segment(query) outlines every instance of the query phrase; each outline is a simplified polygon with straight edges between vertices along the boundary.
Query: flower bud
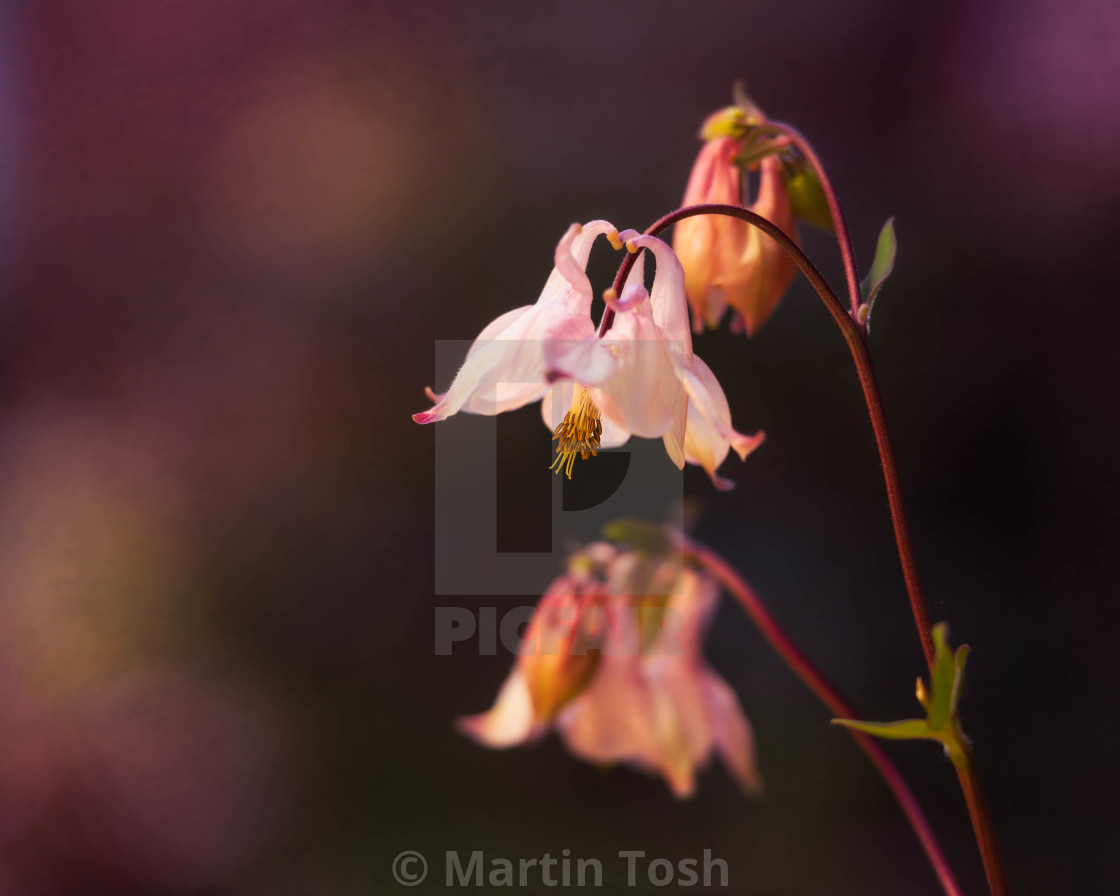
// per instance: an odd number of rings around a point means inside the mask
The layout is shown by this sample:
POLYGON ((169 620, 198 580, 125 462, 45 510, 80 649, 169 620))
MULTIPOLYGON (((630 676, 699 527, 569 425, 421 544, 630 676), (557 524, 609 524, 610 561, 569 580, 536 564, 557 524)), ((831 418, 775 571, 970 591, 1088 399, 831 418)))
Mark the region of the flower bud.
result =
MULTIPOLYGON (((680 221, 675 225, 673 245, 685 270, 686 293, 693 312, 694 329, 698 331, 705 325, 715 328, 730 305, 749 336, 762 328, 797 272, 794 262, 774 240, 745 221, 718 215, 700 215, 680 221)), ((744 207, 742 186, 743 170, 736 162, 742 151, 741 141, 728 135, 708 141, 701 149, 691 173, 683 201, 684 206, 715 203, 744 207)), ((790 202, 782 181, 782 163, 776 155, 767 155, 759 161, 758 192, 750 210, 770 220, 794 239, 798 239, 790 202)), ((720 128, 704 126, 713 133, 720 128)))
POLYGON ((748 117, 747 112, 738 106, 732 105, 719 110, 708 117, 701 127, 699 135, 702 140, 711 141, 725 137, 739 139, 743 137, 748 126, 748 117))
POLYGON ((556 713, 582 692, 591 681, 600 660, 600 649, 591 647, 582 627, 585 611, 594 597, 551 591, 539 603, 523 640, 520 661, 536 719, 541 722, 549 722, 556 713))

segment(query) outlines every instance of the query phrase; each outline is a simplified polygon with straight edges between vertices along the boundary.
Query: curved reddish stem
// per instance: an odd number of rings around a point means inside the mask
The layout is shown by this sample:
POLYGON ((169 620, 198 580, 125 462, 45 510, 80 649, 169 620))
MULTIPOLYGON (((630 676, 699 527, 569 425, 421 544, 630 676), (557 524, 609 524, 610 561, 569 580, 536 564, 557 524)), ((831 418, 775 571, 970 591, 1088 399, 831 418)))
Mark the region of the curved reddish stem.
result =
MULTIPOLYGON (((699 214, 722 214, 743 220, 759 228, 778 243, 812 284, 839 328, 851 352, 873 429, 881 462, 896 543, 913 616, 928 668, 933 666, 932 622, 919 578, 895 460, 881 400, 862 325, 845 311, 843 304, 818 270, 793 239, 769 220, 747 209, 729 205, 709 204, 679 209, 661 218, 647 229, 647 234, 656 236, 677 221, 699 214)), ((973 762, 956 768, 974 833, 983 862, 990 892, 994 896, 1008 896, 1009 887, 994 828, 973 762)), ((631 254, 623 262, 614 282, 616 291, 620 290, 637 256, 631 254)), ((841 247, 848 246, 844 257, 854 263, 842 217, 835 216, 838 234, 842 232, 841 247)), ((858 287, 853 268, 848 277, 854 308, 858 308, 858 287)), ((608 330, 614 315, 608 307, 600 326, 600 335, 608 330)), ((825 176, 813 154, 810 159, 824 182, 825 176)))
MULTIPOLYGON (((812 663, 788 636, 747 582, 725 561, 709 549, 685 539, 684 554, 712 574, 741 605, 763 636, 780 657, 836 717, 853 719, 861 717, 838 690, 812 663)), ((894 795, 920 842, 947 896, 962 896, 962 891, 920 806, 897 769, 874 739, 853 729, 846 729, 870 760, 894 795)))
MULTIPOLYGON (((819 271, 794 240, 779 227, 761 215, 735 205, 707 204, 683 208, 666 215, 647 228, 646 234, 656 236, 679 220, 702 214, 719 214, 737 218, 755 226, 779 243, 814 287, 845 338, 854 361, 874 432, 881 461, 896 543, 913 615, 927 664, 932 667, 934 650, 931 634, 932 622, 918 575, 899 479, 881 400, 863 332, 819 271)), ((633 253, 624 260, 616 276, 613 288, 619 293, 636 259, 633 253)), ((614 313, 608 306, 599 328, 600 336, 613 324, 614 313)))
POLYGON ((806 138, 792 126, 781 122, 768 121, 761 127, 786 136, 805 158, 815 171, 829 208, 835 232, 841 253, 850 300, 852 318, 861 333, 865 331, 865 325, 858 322, 858 312, 862 299, 862 295, 853 244, 837 195, 818 156, 806 138))

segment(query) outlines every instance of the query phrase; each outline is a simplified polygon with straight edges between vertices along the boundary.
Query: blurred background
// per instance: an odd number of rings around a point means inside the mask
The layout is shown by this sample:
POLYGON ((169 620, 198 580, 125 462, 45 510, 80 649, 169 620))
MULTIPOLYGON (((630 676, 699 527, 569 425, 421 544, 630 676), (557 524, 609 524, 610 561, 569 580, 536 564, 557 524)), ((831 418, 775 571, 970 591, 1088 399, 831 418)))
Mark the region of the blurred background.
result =
MULTIPOLYGON (((1117 478, 1114 243, 1120 232, 1120 10, 1105 0, 898 4, 887 0, 573 4, 382 3, 375 0, 50 0, 0 4, 0 895, 396 893, 389 865, 401 849, 526 857, 563 850, 608 860, 623 848, 676 859, 709 850, 728 861, 733 891, 754 894, 939 893, 938 886, 896 805, 863 756, 729 603, 707 645, 753 721, 767 795, 748 801, 714 768, 689 803, 674 802, 663 783, 622 769, 607 774, 566 756, 555 740, 507 753, 486 752, 453 731, 453 718, 488 707, 511 658, 432 653, 435 606, 532 600, 436 596, 433 577, 433 433, 408 419, 424 407, 438 339, 469 339, 500 312, 536 300, 566 225, 599 217, 639 230, 678 203, 697 145, 695 130, 741 77, 763 109, 810 135, 838 187, 865 267, 882 221, 896 215, 900 262, 876 310, 872 342, 933 613, 973 646, 964 710, 1016 893, 1111 893, 1120 883, 1113 838, 1119 787, 1114 661, 1117 478)), ((769 434, 750 462, 723 467, 739 488, 720 495, 692 468, 685 485, 702 506, 695 533, 739 566, 806 650, 870 719, 910 717, 921 655, 909 615, 871 433, 842 338, 802 280, 756 339, 707 333, 696 348, 724 382, 739 429, 769 434)), ((985 889, 953 771, 929 744, 887 746, 914 786, 969 894, 985 889)), ((533 407, 502 420, 504 479, 500 525, 519 532, 548 472, 549 437, 533 407)), ((804 232, 806 247, 835 285, 843 284, 836 249, 822 233, 804 232)), ((603 246, 591 260, 597 289, 606 286, 618 258, 603 246)), ((442 889, 438 870, 417 892, 442 889)))

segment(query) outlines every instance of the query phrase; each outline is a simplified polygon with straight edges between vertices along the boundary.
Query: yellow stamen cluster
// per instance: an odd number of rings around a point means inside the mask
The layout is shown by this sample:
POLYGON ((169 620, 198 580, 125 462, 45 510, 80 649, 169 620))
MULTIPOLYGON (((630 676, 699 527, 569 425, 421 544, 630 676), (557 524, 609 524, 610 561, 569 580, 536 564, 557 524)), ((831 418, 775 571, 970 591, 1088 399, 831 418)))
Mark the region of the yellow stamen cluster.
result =
POLYGON ((591 397, 590 392, 582 386, 576 386, 571 409, 565 415, 562 422, 554 431, 553 441, 558 441, 556 458, 550 467, 555 473, 565 472, 570 480, 574 463, 577 455, 584 460, 597 455, 602 431, 601 414, 591 397))

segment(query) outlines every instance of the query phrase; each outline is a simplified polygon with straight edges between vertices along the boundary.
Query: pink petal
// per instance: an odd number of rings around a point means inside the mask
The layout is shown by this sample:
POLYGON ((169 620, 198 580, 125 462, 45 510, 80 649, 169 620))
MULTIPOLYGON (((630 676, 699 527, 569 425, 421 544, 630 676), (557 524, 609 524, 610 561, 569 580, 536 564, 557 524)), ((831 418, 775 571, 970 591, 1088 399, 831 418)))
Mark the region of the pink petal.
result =
POLYGON ((753 730, 733 690, 720 676, 709 669, 705 673, 706 706, 711 719, 715 747, 728 770, 747 794, 756 795, 762 792, 764 785, 758 766, 753 730))
POLYGON ((682 615, 678 640, 682 653, 668 656, 663 660, 675 678, 676 687, 668 689, 676 696, 679 713, 689 715, 687 725, 697 733, 692 745, 696 762, 705 761, 712 747, 717 750, 730 771, 747 793, 758 793, 763 785, 757 768, 752 729, 733 691, 721 677, 708 667, 703 655, 703 644, 718 606, 719 588, 714 581, 691 570, 684 570, 680 580, 681 594, 669 604, 682 615), (701 707, 704 720, 692 717, 692 707, 701 707))
POLYGON ((690 569, 685 568, 680 571, 676 585, 676 593, 669 606, 679 617, 673 645, 666 645, 665 653, 702 658, 703 644, 718 606, 719 598, 719 587, 713 580, 690 569))
POLYGON ((604 220, 594 220, 584 225, 574 224, 570 226, 558 244, 554 254, 555 269, 546 284, 545 293, 559 290, 566 284, 582 297, 586 296, 588 305, 585 312, 589 313, 592 288, 586 269, 593 243, 598 236, 617 232, 613 225, 604 220))
POLYGON ((641 655, 637 648, 636 615, 619 600, 612 600, 606 608, 614 649, 605 650, 596 675, 589 688, 561 712, 557 720, 557 728, 569 751, 587 761, 600 763, 633 762, 648 768, 658 768, 659 749, 655 724, 653 700, 643 675, 641 655))
POLYGON ((608 378, 618 369, 619 361, 597 337, 595 326, 588 317, 560 319, 545 332, 542 349, 547 369, 552 379, 557 375, 568 377, 584 385, 594 385, 608 378))
MULTIPOLYGON (((735 222, 725 216, 703 215, 683 220, 674 226, 673 245, 684 267, 686 291, 693 310, 694 330, 699 333, 705 324, 713 328, 717 326, 727 306, 726 298, 719 282, 718 255, 716 250, 725 233, 735 222)), ((741 183, 732 161, 738 152, 738 144, 733 138, 721 138, 706 143, 699 152, 691 173, 682 204, 683 206, 711 203, 729 204, 742 207, 741 183)))
POLYGON ((615 297, 611 291, 604 293, 604 299, 607 305, 617 314, 625 313, 630 311, 649 299, 649 294, 644 284, 628 281, 621 296, 615 297))

